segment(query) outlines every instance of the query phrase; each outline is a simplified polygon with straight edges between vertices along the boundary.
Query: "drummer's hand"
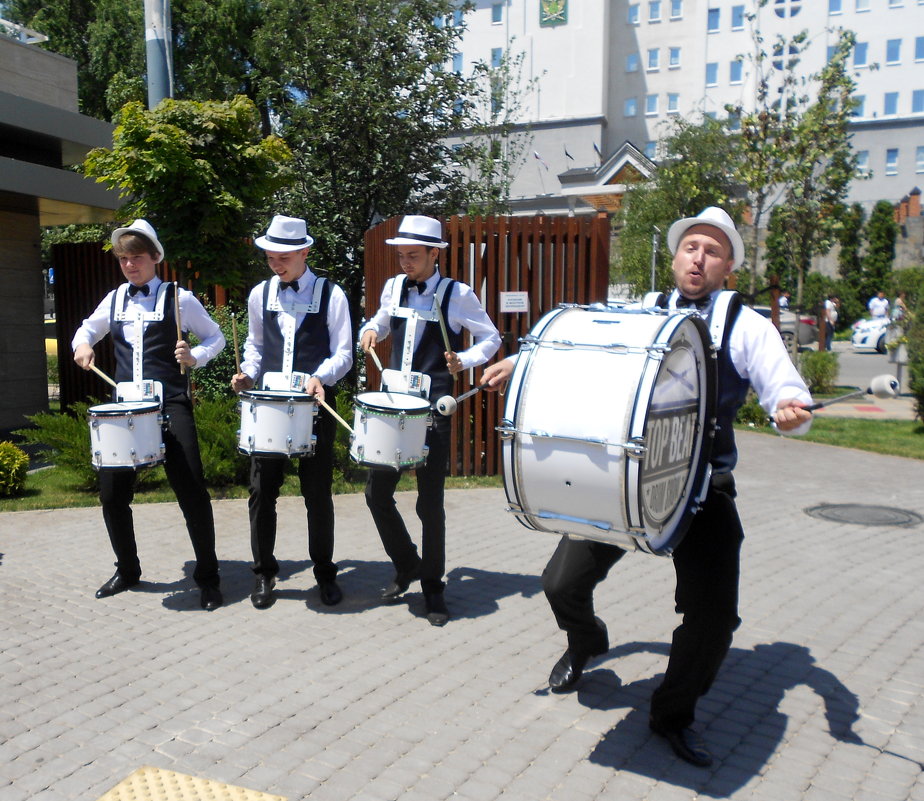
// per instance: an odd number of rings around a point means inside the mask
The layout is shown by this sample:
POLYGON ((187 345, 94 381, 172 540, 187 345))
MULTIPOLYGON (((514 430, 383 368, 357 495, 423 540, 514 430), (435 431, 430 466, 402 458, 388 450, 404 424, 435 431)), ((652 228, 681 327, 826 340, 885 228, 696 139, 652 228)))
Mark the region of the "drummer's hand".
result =
POLYGON ((481 383, 489 390, 494 391, 498 390, 503 383, 509 380, 515 366, 515 362, 510 359, 504 359, 486 368, 483 374, 481 383))
POLYGON ((191 355, 191 350, 189 344, 183 340, 179 340, 176 344, 175 355, 177 363, 190 367, 197 365, 197 359, 191 355))
POLYGON ((234 375, 231 380, 231 388, 236 393, 252 389, 255 384, 253 379, 245 373, 241 372, 234 375))
POLYGON ((796 428, 809 421, 812 417, 812 413, 804 408, 806 404, 794 399, 788 399, 780 402, 773 416, 773 419, 778 429, 782 431, 788 431, 796 428))
POLYGON ((77 346, 74 352, 74 362, 84 370, 90 370, 95 362, 95 353, 92 347, 87 344, 82 344, 77 346))
POLYGON ((370 349, 375 347, 377 343, 377 333, 373 330, 370 329, 363 333, 361 340, 361 347, 364 352, 369 352, 370 349))
POLYGON ((444 358, 446 359, 448 371, 452 374, 460 373, 464 368, 461 359, 455 352, 449 351, 444 353, 444 358))
POLYGON ((316 376, 311 376, 305 386, 305 392, 316 397, 321 401, 325 401, 325 395, 323 383, 316 376))

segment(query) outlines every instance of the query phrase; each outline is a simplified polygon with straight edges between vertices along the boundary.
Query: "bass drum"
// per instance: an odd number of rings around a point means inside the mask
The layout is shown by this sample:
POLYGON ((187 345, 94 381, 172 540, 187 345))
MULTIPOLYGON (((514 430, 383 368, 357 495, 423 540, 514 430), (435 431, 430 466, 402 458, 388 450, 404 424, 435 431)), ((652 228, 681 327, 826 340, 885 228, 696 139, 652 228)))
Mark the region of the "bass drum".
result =
POLYGON ((525 339, 508 390, 501 432, 503 472, 509 509, 530 529, 590 539, 664 557, 678 546, 708 489, 710 450, 715 427, 716 360, 706 323, 695 314, 662 310, 572 306, 560 308, 544 316, 525 339))

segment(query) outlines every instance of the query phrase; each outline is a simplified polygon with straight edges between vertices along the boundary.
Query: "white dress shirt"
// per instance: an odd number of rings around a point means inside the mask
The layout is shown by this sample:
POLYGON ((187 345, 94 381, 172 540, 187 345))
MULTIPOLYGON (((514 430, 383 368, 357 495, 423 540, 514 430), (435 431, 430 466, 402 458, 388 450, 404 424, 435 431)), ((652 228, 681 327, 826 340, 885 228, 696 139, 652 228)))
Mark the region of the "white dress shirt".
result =
MULTIPOLYGON (((226 341, 218 325, 210 316, 192 292, 178 287, 180 315, 183 330, 192 332, 201 342, 191 348, 191 354, 196 360, 196 367, 203 367, 223 349, 226 341)), ((89 317, 85 319, 73 337, 71 345, 74 350, 82 343, 92 347, 110 332, 110 318, 113 296, 117 290, 108 293, 89 317)), ((158 288, 163 282, 156 276, 148 283, 149 295, 138 292, 133 296, 126 294, 126 311, 130 317, 123 325, 123 333, 128 343, 134 342, 135 324, 131 318, 133 311, 140 309, 146 312, 154 311, 158 288)), ((145 330, 150 323, 144 323, 145 330)))
MULTIPOLYGON (((457 354, 464 370, 486 363, 497 352, 501 343, 500 335, 472 288, 465 283, 456 282, 449 299, 446 326, 457 334, 464 328, 472 334, 473 346, 457 354)), ((379 341, 386 339, 390 331, 392 295, 395 277, 386 282, 382 292, 378 312, 360 329, 360 341, 366 330, 374 330, 379 341)), ((431 310, 440 275, 438 270, 427 279, 424 291, 420 292, 416 289, 409 289, 405 306, 421 310, 431 310)), ((418 325, 414 345, 415 351, 423 335, 424 326, 418 325)))
MULTIPOLYGON (((312 374, 327 386, 332 386, 347 374, 353 364, 353 345, 348 302, 345 294, 339 286, 330 281, 331 290, 327 314, 327 326, 331 356, 323 360, 312 374)), ((263 281, 252 289, 248 299, 249 331, 244 346, 241 370, 256 382, 261 372, 263 346, 264 289, 267 282, 263 281)), ((291 299, 308 305, 311 301, 317 276, 307 267, 305 271, 298 279, 298 292, 294 293, 292 289, 288 287, 280 292, 280 300, 291 299)), ((295 315, 294 330, 298 330, 306 314, 298 311, 295 315)), ((276 316, 280 331, 284 334, 285 316, 285 311, 276 316)))

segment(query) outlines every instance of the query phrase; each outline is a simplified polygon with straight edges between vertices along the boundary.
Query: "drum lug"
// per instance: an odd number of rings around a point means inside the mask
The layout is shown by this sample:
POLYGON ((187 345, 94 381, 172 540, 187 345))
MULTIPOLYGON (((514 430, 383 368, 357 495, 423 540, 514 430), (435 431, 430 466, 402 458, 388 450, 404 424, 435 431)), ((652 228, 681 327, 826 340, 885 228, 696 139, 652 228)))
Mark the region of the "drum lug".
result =
MULTIPOLYGON (((293 440, 291 434, 286 437, 287 452, 291 453, 293 440)), ((290 417, 292 413, 291 410, 291 406, 290 408, 290 417)))
POLYGON ((357 446, 357 453, 359 457, 359 461, 361 462, 364 456, 364 446, 365 445, 361 444, 357 446))
POLYGON ((502 419, 501 425, 496 427, 502 441, 507 441, 512 440, 515 434, 514 426, 512 421, 508 419, 502 419))
POLYGON ((399 424, 399 430, 405 430, 406 414, 404 411, 401 411, 398 416, 399 424))
MULTIPOLYGON (((289 417, 293 417, 295 408, 293 404, 290 403, 287 408, 287 413, 289 417)), ((291 437, 289 437, 289 441, 291 441, 291 437)))
MULTIPOLYGON (((132 415, 128 415, 127 420, 127 426, 129 430, 134 430, 134 426, 133 419, 132 415)), ((131 452, 134 454, 134 451, 131 452)))
POLYGON ((643 458, 647 452, 647 447, 644 438, 638 437, 629 440, 622 445, 628 457, 639 459, 643 458))
POLYGON ((91 423, 90 424, 92 428, 97 429, 99 428, 99 422, 97 419, 93 419, 91 423))
POLYGON ((395 463, 400 469, 401 463, 401 451, 400 449, 396 449, 395 453, 396 455, 395 459, 395 463))

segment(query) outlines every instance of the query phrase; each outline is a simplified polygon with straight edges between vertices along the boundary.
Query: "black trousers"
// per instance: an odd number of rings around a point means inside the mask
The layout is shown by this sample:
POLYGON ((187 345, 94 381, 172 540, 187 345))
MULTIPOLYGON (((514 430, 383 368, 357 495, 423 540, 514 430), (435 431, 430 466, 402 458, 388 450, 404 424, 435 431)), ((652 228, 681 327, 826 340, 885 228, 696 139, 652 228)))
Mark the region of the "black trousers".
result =
POLYGON ((399 470, 371 469, 366 484, 365 497, 385 550, 398 572, 407 573, 419 565, 422 590, 429 594, 441 593, 445 586, 442 578, 445 571, 445 526, 444 489, 450 446, 450 418, 435 414, 434 426, 428 431, 426 442, 429 450, 425 465, 416 469, 416 477, 418 493, 416 512, 422 526, 421 551, 420 555, 396 506, 394 495, 400 476, 399 470))
MULTIPOLYGON (((163 408, 168 420, 163 433, 165 451, 165 472, 183 513, 196 558, 194 578, 199 587, 217 587, 220 581, 215 547, 214 522, 209 493, 204 479, 194 417, 190 400, 185 395, 165 400, 163 408)), ((136 474, 134 470, 104 469, 99 472, 100 497, 104 519, 115 556, 117 572, 128 580, 136 580, 142 574, 138 557, 131 506, 134 496, 136 474)))
MULTIPOLYGON (((651 719, 658 726, 668 730, 684 728, 693 722, 697 700, 709 690, 731 645, 733 633, 741 623, 737 613, 740 549, 744 534, 734 501, 734 481, 726 474, 714 481, 702 508, 694 518, 689 530, 672 556, 676 577, 675 606, 683 621, 674 631, 668 665, 663 681, 653 694, 651 705, 651 719)), ((602 633, 594 618, 593 590, 625 552, 614 545, 567 538, 562 539, 543 573, 543 588, 560 628, 567 633, 569 648, 592 653, 604 650, 609 644, 601 642, 602 633)))
MULTIPOLYGON (((298 473, 301 493, 306 506, 308 527, 308 554, 313 564, 314 575, 318 582, 332 581, 336 578, 338 567, 333 561, 335 516, 332 495, 332 483, 336 422, 326 409, 320 408, 314 426, 314 432, 317 438, 314 455, 298 458, 298 473)), ((278 457, 256 457, 251 460, 249 511, 252 549, 255 573, 273 577, 279 572, 279 566, 274 554, 277 528, 276 504, 289 459, 278 457)), ((327 402, 334 407, 336 399, 330 388, 325 388, 327 402)))

